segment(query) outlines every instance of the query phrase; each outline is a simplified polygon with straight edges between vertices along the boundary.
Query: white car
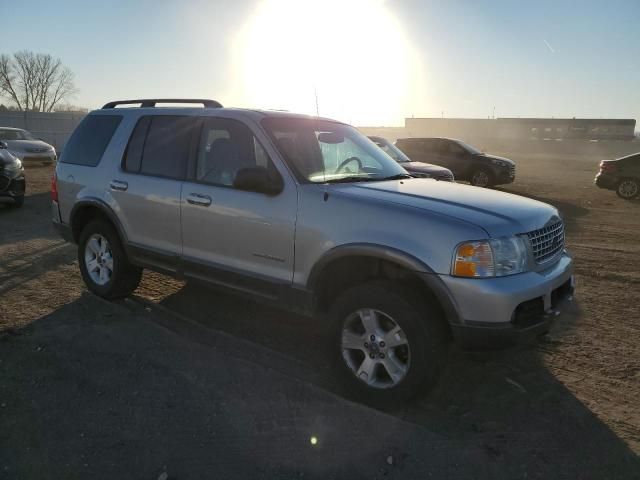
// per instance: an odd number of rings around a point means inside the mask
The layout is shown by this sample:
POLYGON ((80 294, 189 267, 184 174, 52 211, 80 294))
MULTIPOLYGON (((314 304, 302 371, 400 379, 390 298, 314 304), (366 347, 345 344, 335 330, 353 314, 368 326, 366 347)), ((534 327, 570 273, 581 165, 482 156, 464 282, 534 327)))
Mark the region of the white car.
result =
POLYGON ((4 127, 0 127, 0 141, 7 143, 7 150, 12 154, 17 157, 25 164, 38 162, 45 163, 52 163, 56 161, 57 155, 54 147, 41 140, 36 138, 29 132, 23 129, 4 127))

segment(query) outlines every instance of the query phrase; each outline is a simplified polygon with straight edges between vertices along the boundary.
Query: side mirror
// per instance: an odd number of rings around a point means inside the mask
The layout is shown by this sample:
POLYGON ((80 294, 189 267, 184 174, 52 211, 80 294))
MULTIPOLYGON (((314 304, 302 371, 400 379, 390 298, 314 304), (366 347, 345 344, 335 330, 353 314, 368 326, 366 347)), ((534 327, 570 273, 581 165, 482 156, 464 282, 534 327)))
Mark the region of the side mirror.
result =
POLYGON ((8 144, 3 141, 0 141, 0 149, 6 149, 8 148, 8 144))
POLYGON ((270 175, 269 171, 265 167, 259 166, 257 167, 250 167, 238 169, 233 183, 233 187, 239 190, 251 191, 271 195, 275 195, 281 192, 284 187, 281 176, 270 175))

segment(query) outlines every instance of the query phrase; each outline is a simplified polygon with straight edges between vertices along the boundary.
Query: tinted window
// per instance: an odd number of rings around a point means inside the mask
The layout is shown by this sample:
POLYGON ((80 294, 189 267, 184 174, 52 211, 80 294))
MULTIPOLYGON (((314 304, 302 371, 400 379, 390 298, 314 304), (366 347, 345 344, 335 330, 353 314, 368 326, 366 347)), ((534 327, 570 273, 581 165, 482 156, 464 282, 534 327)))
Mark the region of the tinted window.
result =
POLYGON ((238 170, 242 168, 261 166, 266 167, 271 171, 272 175, 278 175, 268 155, 249 129, 242 123, 226 119, 211 118, 206 120, 203 127, 199 145, 196 175, 196 180, 216 185, 232 186, 238 170))
POLYGON ((126 171, 150 175, 180 179, 184 178, 195 119, 191 117, 167 116, 146 116, 139 120, 133 132, 124 158, 123 167, 126 171))
POLYGON ((60 159, 60 163, 68 163, 95 167, 99 162, 104 152, 116 129, 122 120, 122 116, 116 115, 89 115, 80 123, 66 144, 60 159))

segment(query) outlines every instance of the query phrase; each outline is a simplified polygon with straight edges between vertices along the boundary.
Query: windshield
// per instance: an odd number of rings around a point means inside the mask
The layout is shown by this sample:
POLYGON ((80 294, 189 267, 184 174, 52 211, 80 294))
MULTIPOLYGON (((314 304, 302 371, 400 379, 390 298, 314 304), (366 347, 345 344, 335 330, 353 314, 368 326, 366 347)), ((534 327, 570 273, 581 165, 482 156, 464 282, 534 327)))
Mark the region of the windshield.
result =
POLYGON ((472 146, 462 141, 458 140, 454 141, 459 144, 459 145, 470 153, 473 154, 479 154, 484 153, 480 150, 479 150, 472 146))
POLYGON ((266 118, 262 123, 276 144, 280 152, 302 181, 316 183, 354 181, 381 180, 408 174, 403 168, 366 137, 353 127, 335 122, 306 118, 266 118))
POLYGON ((31 133, 24 130, 12 129, 0 129, 0 141, 27 140, 35 140, 31 133))
POLYGON ((411 159, 404 154, 401 150, 386 139, 380 139, 376 138, 375 140, 372 139, 376 145, 381 148, 384 152, 396 161, 396 162, 403 163, 411 162, 411 159))

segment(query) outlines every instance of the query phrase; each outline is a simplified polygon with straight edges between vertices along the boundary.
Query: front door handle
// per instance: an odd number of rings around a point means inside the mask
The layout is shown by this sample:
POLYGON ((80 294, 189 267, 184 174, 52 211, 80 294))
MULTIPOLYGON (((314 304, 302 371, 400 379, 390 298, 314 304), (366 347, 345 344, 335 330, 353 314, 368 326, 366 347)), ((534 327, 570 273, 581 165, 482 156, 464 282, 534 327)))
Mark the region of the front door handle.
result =
POLYGON ((124 181, 116 180, 112 180, 110 183, 110 188, 113 190, 122 191, 126 191, 128 187, 128 183, 124 181))
POLYGON ((201 206, 208 206, 213 202, 210 196, 193 193, 190 193, 187 197, 187 201, 189 204, 201 206))

